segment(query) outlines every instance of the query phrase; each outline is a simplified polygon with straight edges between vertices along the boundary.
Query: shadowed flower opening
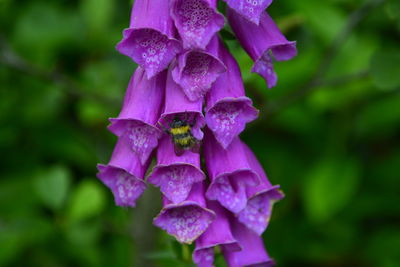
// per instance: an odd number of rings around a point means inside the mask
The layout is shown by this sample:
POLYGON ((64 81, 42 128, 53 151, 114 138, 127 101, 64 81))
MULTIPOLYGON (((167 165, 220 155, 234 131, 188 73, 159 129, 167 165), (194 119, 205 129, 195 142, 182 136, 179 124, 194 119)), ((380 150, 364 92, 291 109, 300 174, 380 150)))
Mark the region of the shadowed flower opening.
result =
POLYGON ((175 22, 176 27, 182 39, 185 48, 199 48, 204 49, 207 45, 214 34, 222 28, 224 24, 224 17, 215 11, 216 0, 173 0, 172 3, 171 15, 175 22))
POLYGON ((176 164, 169 166, 160 166, 156 167, 152 174, 149 176, 148 181, 156 186, 160 187, 161 192, 171 201, 174 203, 179 203, 185 200, 191 190, 193 184, 202 181, 204 178, 204 174, 197 168, 188 164, 176 164))
POLYGON ((225 71, 225 67, 219 59, 210 54, 199 51, 190 51, 180 56, 180 57, 177 65, 172 72, 174 81, 180 84, 185 94, 191 101, 195 101, 204 96, 204 95, 210 88, 212 84, 218 77, 221 73, 225 71))
POLYGON ((252 105, 251 100, 246 97, 237 98, 224 99, 215 104, 212 108, 207 111, 206 116, 206 121, 207 125, 214 133, 215 137, 221 145, 225 148, 232 142, 232 140, 244 130, 247 123, 253 120, 258 116, 258 112, 252 105))
POLYGON ((136 201, 141 195, 144 191, 147 185, 140 179, 122 169, 115 167, 99 164, 98 167, 99 171, 98 176, 101 181, 108 187, 110 188, 113 193, 115 199, 116 205, 121 206, 127 206, 134 207, 136 201))
POLYGON ((122 53, 132 58, 137 63, 146 70, 147 77, 150 78, 152 77, 167 67, 170 62, 182 48, 178 41, 174 39, 170 39, 165 35, 153 29, 128 29, 124 31, 124 39, 117 45, 117 49, 122 53))
POLYGON ((171 235, 175 236, 178 241, 182 243, 191 243, 206 230, 209 225, 214 217, 212 212, 201 207, 197 204, 194 204, 189 202, 185 203, 185 202, 181 205, 167 205, 163 210, 154 220, 155 225, 161 228, 171 235))

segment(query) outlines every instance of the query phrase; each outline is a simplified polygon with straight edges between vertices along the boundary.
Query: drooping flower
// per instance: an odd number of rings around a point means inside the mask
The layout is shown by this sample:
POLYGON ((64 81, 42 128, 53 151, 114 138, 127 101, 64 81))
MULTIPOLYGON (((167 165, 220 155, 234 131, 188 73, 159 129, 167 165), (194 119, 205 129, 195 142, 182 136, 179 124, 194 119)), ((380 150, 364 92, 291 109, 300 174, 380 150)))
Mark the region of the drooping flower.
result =
POLYGON ((196 241, 196 246, 193 252, 193 261, 200 267, 209 267, 213 266, 214 256, 214 247, 219 246, 223 246, 225 251, 237 251, 241 250, 241 248, 231 232, 230 228, 228 215, 226 210, 216 201, 207 201, 207 207, 215 212, 216 216, 215 220, 213 221, 207 229, 196 241))
POLYGON ((239 243, 242 249, 241 251, 232 251, 222 248, 225 259, 228 263, 228 267, 270 267, 275 266, 274 261, 270 258, 265 249, 262 238, 255 233, 248 229, 240 223, 233 219, 229 222, 231 222, 231 228, 234 236, 239 243))
POLYGON ((238 13, 248 20, 258 25, 260 20, 261 13, 265 11, 265 10, 272 2, 272 0, 224 0, 228 5, 238 13))
POLYGON ((169 70, 167 79, 166 88, 166 92, 164 110, 159 121, 163 128, 169 129, 172 121, 177 117, 188 122, 189 124, 193 125, 191 128, 191 132, 196 139, 201 140, 203 137, 203 133, 201 129, 205 124, 205 119, 202 113, 202 99, 195 101, 191 101, 187 98, 182 89, 179 85, 175 83, 171 75, 171 70, 169 70))
POLYGON ((256 186, 259 182, 259 176, 251 168, 248 162, 242 143, 238 137, 234 139, 228 148, 224 149, 216 140, 211 132, 207 130, 203 148, 205 161, 209 177, 210 177, 211 183, 206 193, 207 198, 210 200, 216 200, 223 206, 234 213, 238 213, 245 207, 247 202, 246 189, 249 186, 256 186))
POLYGON ((123 33, 123 39, 118 43, 116 47, 119 52, 130 57, 138 64, 146 70, 147 78, 151 78, 158 73, 167 68, 172 59, 181 51, 182 47, 181 42, 175 38, 176 32, 169 11, 169 5, 168 1, 162 0, 135 0, 132 8, 130 24, 129 28, 125 29, 123 33))
POLYGON ((220 42, 220 57, 221 59, 227 67, 227 71, 221 75, 213 85, 206 98, 207 105, 206 112, 206 121, 207 125, 213 132, 219 143, 225 148, 227 148, 234 138, 240 134, 245 128, 245 124, 255 119, 258 115, 258 111, 253 107, 251 99, 245 96, 245 92, 239 66, 232 56, 220 42))
POLYGON ((279 190, 279 186, 272 186, 267 177, 260 163, 254 154, 248 146, 244 144, 244 148, 246 152, 250 164, 253 170, 257 172, 260 177, 260 184, 257 186, 247 188, 247 195, 248 199, 246 207, 237 215, 238 220, 259 235, 260 235, 264 232, 268 225, 272 211, 273 204, 284 197, 283 193, 279 190))
POLYGON ((165 135, 161 140, 157 152, 157 164, 147 179, 148 182, 153 184, 159 188, 164 195, 171 202, 176 204, 182 202, 187 198, 190 191, 191 191, 192 185, 205 179, 205 175, 200 168, 200 155, 191 151, 185 151, 181 156, 177 156, 174 149, 174 145, 169 136, 165 135))
POLYGON ((217 0, 171 0, 171 16, 182 39, 184 48, 191 49, 196 48, 205 49, 214 34, 218 32, 224 26, 224 17, 216 11, 217 0))
POLYGON ((282 61, 289 60, 297 55, 296 42, 294 41, 288 41, 282 33, 269 15, 265 12, 261 13, 260 23, 258 26, 253 23, 248 21, 229 7, 227 9, 227 17, 230 25, 240 43, 244 49, 254 61, 252 72, 255 72, 261 75, 266 81, 269 88, 271 88, 275 86, 277 82, 277 76, 273 67, 272 57, 278 61, 282 61))
POLYGON ((176 63, 172 71, 172 76, 175 82, 180 85, 188 98, 192 101, 196 101, 203 97, 210 88, 212 84, 218 77, 222 73, 226 71, 224 64, 218 59, 218 37, 215 35, 210 42, 205 51, 203 50, 189 50, 177 57, 176 63))
POLYGON ((156 76, 148 80, 145 76, 144 70, 140 67, 138 67, 131 79, 128 86, 122 109, 118 117, 110 119, 111 123, 109 130, 119 137, 126 136, 128 141, 128 145, 138 156, 142 164, 146 162, 154 148, 157 147, 158 141, 162 134, 156 125, 161 112, 162 102, 164 99, 164 95, 166 79, 166 72, 163 72, 156 76))
POLYGON ((116 205, 123 206, 135 207, 136 201, 144 191, 146 187, 145 181, 143 183, 143 178, 148 166, 149 162, 142 165, 138 157, 130 148, 125 137, 123 137, 118 139, 110 161, 107 165, 100 164, 96 165, 99 171, 97 177, 108 187, 109 187, 113 194, 115 199, 116 205))
POLYGON ((206 204, 204 196, 204 185, 202 181, 193 185, 192 189, 188 197, 188 199, 178 204, 172 204, 167 198, 163 197, 163 208, 159 214, 154 220, 154 224, 164 230, 169 234, 175 237, 179 242, 190 244, 204 232, 215 217, 215 213, 211 210, 206 208, 206 204))

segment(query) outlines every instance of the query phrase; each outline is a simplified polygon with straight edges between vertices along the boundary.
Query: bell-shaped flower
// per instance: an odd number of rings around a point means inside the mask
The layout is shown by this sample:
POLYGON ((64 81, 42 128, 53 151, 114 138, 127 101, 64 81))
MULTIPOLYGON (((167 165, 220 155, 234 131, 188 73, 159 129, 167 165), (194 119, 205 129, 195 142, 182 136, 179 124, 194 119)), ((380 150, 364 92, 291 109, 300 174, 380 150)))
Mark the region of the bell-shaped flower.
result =
POLYGON ((142 68, 138 67, 131 79, 127 89, 122 109, 118 117, 110 119, 111 123, 109 130, 119 137, 126 136, 128 141, 128 145, 138 156, 142 164, 146 162, 149 156, 158 143, 158 140, 161 136, 163 132, 158 129, 157 124, 161 111, 164 97, 166 78, 166 71, 148 80, 145 76, 145 72, 142 68))
POLYGON ((173 204, 165 197, 163 197, 163 208, 157 217, 153 221, 154 224, 164 230, 169 234, 175 237, 179 242, 191 244, 196 239, 206 230, 215 217, 215 213, 211 210, 206 208, 206 204, 204 196, 204 185, 202 181, 198 183, 194 184, 190 193, 188 199, 178 204, 173 204))
POLYGON ((248 20, 258 25, 260 20, 261 15, 265 10, 272 2, 272 0, 224 0, 228 5, 238 13, 248 20))
POLYGON ((207 201, 207 207, 215 212, 216 216, 215 220, 213 221, 207 229, 196 241, 196 246, 193 252, 193 260, 197 265, 199 267, 212 267, 214 260, 214 247, 219 246, 224 247, 224 250, 231 251, 237 251, 242 250, 231 232, 229 221, 228 211, 223 208, 218 202, 214 201, 207 201))
POLYGON ((203 50, 189 50, 179 55, 174 65, 172 72, 172 76, 175 82, 180 85, 188 98, 192 101, 196 101, 203 97, 210 88, 211 86, 220 75, 222 73, 226 71, 224 64, 218 59, 218 38, 216 34, 210 42, 205 51, 203 50))
POLYGON ((267 177, 260 163, 254 154, 248 146, 244 145, 247 156, 252 169, 257 172, 260 177, 260 184, 257 186, 247 188, 247 193, 248 199, 246 207, 240 212, 237 215, 238 220, 259 235, 260 235, 264 232, 268 225, 272 211, 273 204, 284 197, 283 193, 279 189, 279 185, 275 186, 272 186, 267 177))
POLYGON ((97 177, 108 187, 109 187, 113 194, 115 199, 116 205, 123 206, 135 207, 136 201, 144 191, 146 187, 146 185, 143 179, 150 161, 149 161, 142 165, 138 157, 130 148, 125 137, 123 137, 118 139, 111 158, 107 165, 100 164, 96 165, 99 171, 97 177))
POLYGON ((121 53, 130 57, 134 61, 146 70, 147 77, 150 78, 167 68, 172 59, 182 50, 182 44, 174 37, 177 33, 170 15, 169 8, 169 1, 163 0, 135 0, 132 10, 129 28, 125 29, 123 33, 123 39, 117 44, 116 49, 121 53))
POLYGON ((289 60, 297 55, 296 42, 294 41, 288 41, 282 33, 269 15, 265 11, 261 15, 259 26, 247 20, 228 7, 227 10, 227 17, 230 25, 238 40, 244 49, 254 61, 252 72, 255 72, 262 76, 266 81, 269 88, 271 88, 275 86, 277 82, 277 76, 274 70, 272 57, 278 61, 282 61, 289 60))
POLYGON ((161 191, 168 200, 175 204, 183 201, 187 198, 190 191, 191 191, 192 185, 205 179, 205 175, 200 168, 200 155, 189 150, 184 152, 181 156, 177 156, 175 152, 174 145, 169 136, 165 135, 161 140, 157 152, 157 165, 156 165, 147 179, 148 182, 160 188, 161 191))
POLYGON ((244 130, 247 123, 255 119, 258 115, 258 110, 253 107, 251 99, 245 96, 245 91, 239 67, 237 63, 233 57, 221 43, 219 51, 221 60, 223 61, 227 68, 227 72, 222 74, 213 85, 206 98, 207 105, 205 118, 207 125, 213 132, 219 143, 226 149, 233 139, 237 136, 244 130))
POLYGON ((224 25, 224 17, 216 11, 217 0, 171 0, 171 17, 173 18, 176 27, 183 42, 184 48, 189 49, 197 48, 201 49, 205 49, 214 34, 218 32, 224 25))
POLYGON ((243 149, 243 145, 239 138, 235 138, 227 149, 223 148, 214 137, 211 131, 207 129, 203 148, 205 161, 209 177, 210 177, 211 183, 206 193, 207 198, 210 200, 216 200, 223 206, 234 213, 238 213, 245 207, 247 202, 246 189, 249 186, 256 186, 259 182, 259 178, 256 172, 252 170, 245 153, 243 149))
POLYGON ((231 228, 234 236, 241 246, 242 250, 236 252, 228 250, 222 248, 225 260, 226 260, 228 267, 244 267, 242 266, 251 267, 270 267, 275 266, 275 263, 268 255, 264 246, 263 239, 255 233, 250 230, 240 223, 233 219, 229 222, 231 222, 231 228))
POLYGON ((202 99, 195 101, 190 101, 184 93, 181 87, 176 83, 174 81, 171 75, 171 71, 169 69, 167 79, 165 101, 164 110, 158 123, 165 129, 169 130, 174 119, 177 118, 186 122, 190 125, 190 130, 193 135, 197 140, 201 140, 203 137, 203 133, 201 129, 205 124, 205 119, 202 113, 202 99))

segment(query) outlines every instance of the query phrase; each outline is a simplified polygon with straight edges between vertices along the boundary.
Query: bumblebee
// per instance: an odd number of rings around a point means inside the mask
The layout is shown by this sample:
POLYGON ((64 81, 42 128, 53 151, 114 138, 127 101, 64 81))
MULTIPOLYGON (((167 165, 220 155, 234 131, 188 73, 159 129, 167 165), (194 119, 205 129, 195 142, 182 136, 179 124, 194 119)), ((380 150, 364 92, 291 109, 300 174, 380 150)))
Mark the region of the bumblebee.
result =
POLYGON ((169 124, 169 129, 166 129, 166 132, 171 135, 174 146, 176 155, 182 155, 185 150, 190 150, 194 152, 199 152, 200 145, 200 141, 194 137, 190 129, 194 126, 195 122, 188 123, 190 122, 186 118, 182 120, 177 114, 169 124))

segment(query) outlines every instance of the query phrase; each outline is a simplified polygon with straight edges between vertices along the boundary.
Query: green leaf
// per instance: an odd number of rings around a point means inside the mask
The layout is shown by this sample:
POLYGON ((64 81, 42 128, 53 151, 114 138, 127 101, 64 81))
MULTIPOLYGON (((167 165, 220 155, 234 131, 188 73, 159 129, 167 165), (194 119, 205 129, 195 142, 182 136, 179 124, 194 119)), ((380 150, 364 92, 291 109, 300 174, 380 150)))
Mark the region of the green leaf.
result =
POLYGON ((45 205, 54 210, 60 209, 63 205, 67 196, 71 182, 71 178, 68 169, 62 166, 55 166, 39 173, 34 181, 34 185, 36 192, 42 201, 44 205, 45 205))
POLYGON ((394 89, 400 87, 400 50, 390 50, 388 51, 379 51, 372 56, 371 63, 371 72, 374 83, 378 88, 387 89, 394 89))
POLYGON ((73 194, 72 199, 69 206, 68 213, 68 218, 70 222, 76 222, 81 221, 96 215, 100 213, 103 209, 105 205, 105 194, 104 190, 99 183, 97 183, 91 180, 85 180, 78 185, 75 190, 73 194))
POLYGON ((358 162, 352 159, 346 159, 345 156, 337 159, 333 158, 327 158, 316 164, 305 178, 303 193, 304 206, 309 219, 317 223, 323 222, 329 220, 344 208, 349 203, 357 188, 359 180, 359 166, 358 162))

